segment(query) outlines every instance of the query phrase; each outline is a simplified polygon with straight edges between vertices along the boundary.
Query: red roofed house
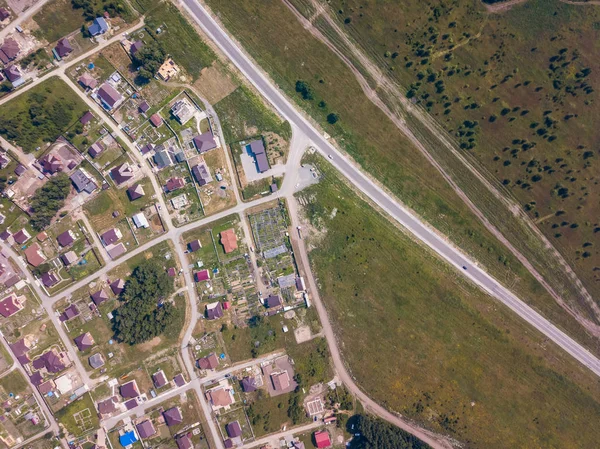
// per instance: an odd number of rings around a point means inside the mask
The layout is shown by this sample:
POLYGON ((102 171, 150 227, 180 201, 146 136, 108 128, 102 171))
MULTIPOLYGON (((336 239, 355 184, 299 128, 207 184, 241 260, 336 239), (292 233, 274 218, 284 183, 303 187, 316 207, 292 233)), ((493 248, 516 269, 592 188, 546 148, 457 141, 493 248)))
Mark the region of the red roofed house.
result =
POLYGON ((24 306, 23 303, 25 299, 25 296, 18 296, 11 294, 0 301, 0 315, 6 318, 11 316, 23 309, 24 306))
POLYGON ((219 360, 215 353, 211 353, 211 354, 205 357, 198 359, 197 363, 199 368, 204 370, 208 370, 209 369, 213 370, 217 368, 219 364, 219 360))
POLYGON ((155 127, 157 127, 161 126, 162 122, 162 117, 157 113, 156 113, 152 115, 149 120, 155 127))
POLYGON ((42 251, 40 247, 36 242, 25 249, 24 252, 28 263, 35 267, 37 267, 43 263, 46 259, 46 258, 42 251))
POLYGON ((90 73, 86 72, 78 78, 78 81, 84 88, 89 89, 94 89, 97 85, 97 81, 90 73))
POLYGON ((179 189, 185 186, 185 181, 183 178, 179 177, 173 177, 169 179, 168 179, 165 185, 165 189, 167 192, 171 192, 179 189))
POLYGON ((322 448, 326 448, 331 446, 331 442, 329 434, 327 431, 323 430, 324 431, 319 431, 314 433, 314 438, 316 446, 320 449, 322 448))
POLYGON ((194 275, 196 282, 198 282, 205 281, 210 279, 210 274, 208 270, 206 269, 205 269, 195 273, 194 275))
POLYGON ((237 249, 237 237, 233 228, 220 232, 221 243, 223 247, 226 254, 231 252, 237 249))

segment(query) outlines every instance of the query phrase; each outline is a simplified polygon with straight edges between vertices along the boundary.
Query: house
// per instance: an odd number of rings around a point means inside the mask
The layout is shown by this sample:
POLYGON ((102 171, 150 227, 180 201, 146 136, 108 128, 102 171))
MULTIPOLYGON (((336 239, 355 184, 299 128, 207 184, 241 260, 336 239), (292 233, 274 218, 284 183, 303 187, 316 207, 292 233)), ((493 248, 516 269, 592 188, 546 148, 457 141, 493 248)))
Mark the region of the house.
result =
POLYGON ((122 234, 119 228, 112 228, 100 236, 105 246, 112 244, 113 244, 122 238, 122 234))
POLYGON ((219 364, 219 360, 215 353, 212 353, 207 356, 201 358, 197 360, 198 367, 203 370, 213 370, 217 368, 219 364))
POLYGON ((69 251, 63 255, 62 254, 61 259, 66 266, 68 266, 74 263, 78 260, 78 258, 77 254, 73 251, 69 251))
POLYGON ((94 117, 91 111, 87 111, 79 120, 82 125, 85 125, 89 123, 94 117))
POLYGON ((90 295, 92 300, 96 306, 98 306, 105 301, 109 299, 108 294, 102 289, 100 289, 90 295))
POLYGON ((183 423, 183 418, 179 407, 173 407, 163 412, 163 416, 168 427, 169 426, 172 426, 183 423))
POLYGON ((87 332, 85 333, 80 335, 74 339, 74 341, 80 352, 81 351, 85 351, 91 348, 92 348, 95 343, 95 342, 91 334, 92 333, 87 332))
POLYGON ((260 174, 270 169, 263 141, 260 139, 252 142, 246 146, 247 151, 250 156, 254 158, 257 170, 260 174))
POLYGON ((298 276, 295 281, 296 285, 296 289, 299 291, 305 291, 306 289, 304 278, 302 276, 298 276))
POLYGON ((7 230, 4 230, 0 235, 0 239, 3 241, 7 241, 8 239, 12 234, 7 230))
POLYGON ((9 345, 15 357, 21 365, 25 365, 31 362, 27 354, 30 348, 23 338, 14 343, 9 345))
POLYGON ((45 287, 49 288, 55 285, 60 282, 60 278, 52 271, 42 274, 41 279, 42 283, 45 287))
POLYGON ((141 40, 137 40, 131 45, 130 50, 130 54, 133 55, 139 51, 143 46, 143 42, 141 40))
POLYGON ((22 229, 14 233, 13 237, 14 241, 18 244, 22 244, 24 243, 31 238, 30 234, 24 229, 22 229))
POLYGON ((272 373, 270 377, 273 387, 275 391, 283 391, 290 387, 290 380, 289 375, 287 371, 281 371, 276 373, 272 373))
POLYGON ((212 320, 220 318, 223 316, 223 311, 221 303, 217 301, 206 305, 206 313, 207 319, 212 320))
POLYGON ((95 158, 101 154, 105 149, 104 145, 101 141, 97 141, 90 146, 88 150, 88 154, 93 158, 95 158))
POLYGON ((150 227, 150 226, 143 212, 139 212, 141 213, 135 214, 132 218, 132 219, 134 223, 137 228, 143 228, 145 229, 150 227))
POLYGON ((244 377, 240 383, 241 385, 242 390, 247 393, 252 392, 257 390, 256 379, 253 377, 244 377))
POLYGON ((44 231, 42 231, 36 235, 37 240, 40 242, 44 242, 48 237, 47 233, 44 231))
POLYGON ((119 243, 116 245, 110 245, 106 247, 107 252, 111 258, 112 259, 114 259, 118 257, 126 252, 126 248, 123 243, 119 243))
POLYGON ((140 148, 141 155, 142 154, 144 155, 150 152, 155 148, 154 144, 150 143, 149 143, 140 148))
POLYGON ((331 446, 331 442, 329 434, 326 430, 322 430, 322 431, 315 432, 313 435, 316 447, 320 449, 322 448, 326 448, 331 446))
POLYGON ((64 166, 62 159, 59 155, 51 154, 47 154, 38 161, 40 164, 43 171, 53 174, 63 170, 64 166))
POLYGON ((61 316, 61 321, 67 321, 78 316, 79 316, 80 312, 78 308, 75 304, 72 304, 66 308, 61 316))
POLYGON ((13 87, 17 87, 23 84, 25 81, 19 69, 16 65, 12 64, 5 67, 4 72, 8 81, 10 81, 13 87))
POLYGON ((150 108, 150 106, 147 101, 143 101, 139 104, 138 108, 141 113, 146 113, 150 108))
POLYGON ((0 153, 0 169, 2 169, 6 167, 9 163, 11 160, 7 155, 6 153, 0 153))
POLYGON ((9 18, 10 16, 10 12, 7 8, 3 7, 0 7, 0 21, 3 21, 9 18))
POLYGON ((169 166, 173 164, 173 161, 171 155, 169 151, 165 149, 164 149, 160 151, 159 151, 154 154, 153 159, 155 163, 159 169, 162 169, 169 166))
POLYGON ((98 17, 93 20, 92 24, 88 27, 88 31, 92 37, 100 35, 105 33, 109 30, 109 26, 104 17, 98 17))
POLYGON ((165 185, 165 188, 166 192, 171 192, 179 189, 185 186, 185 181, 183 178, 179 177, 173 177, 169 179, 168 179, 165 185))
POLYGON ((105 82, 98 90, 97 95, 103 105, 105 109, 110 110, 118 106, 123 99, 122 95, 111 85, 105 82))
POLYGON ((178 195, 178 196, 171 199, 170 201, 174 209, 178 210, 188 205, 189 203, 187 199, 187 195, 184 193, 185 194, 178 195))
POLYGON ((278 295, 274 295, 272 294, 267 297, 265 301, 265 306, 268 308, 277 308, 282 306, 282 302, 280 296, 278 295))
POLYGON ((127 399, 131 398, 135 398, 139 396, 140 395, 139 390, 137 384, 135 380, 132 380, 120 386, 120 393, 122 397, 127 399))
POLYGON ((167 379, 163 370, 159 370, 159 371, 153 374, 152 377, 154 385, 156 388, 160 388, 168 384, 168 383, 167 379))
POLYGON ((210 174, 208 167, 204 161, 192 168, 192 173, 194 177, 200 186, 206 185, 213 180, 210 174))
POLYGON ((16 274, 14 274, 5 280, 3 284, 4 284, 5 288, 9 288, 13 286, 19 282, 20 281, 20 277, 16 274))
POLYGON ((231 392, 223 386, 207 391, 206 396, 213 406, 218 408, 223 407, 230 406, 234 401, 231 392))
POLYGON ((200 240, 196 239, 188 243, 188 247, 190 252, 194 252, 202 248, 202 246, 200 240))
POLYGON ((97 369, 103 366, 104 366, 105 362, 103 357, 101 353, 98 353, 93 355, 88 358, 88 362, 92 369, 97 369))
POLYGON ((125 282, 124 280, 119 278, 110 283, 110 287, 114 294, 116 295, 120 295, 120 293, 124 290, 125 286, 125 282))
POLYGON ((176 442, 178 449, 192 449, 194 445, 193 444, 191 438, 190 433, 186 433, 188 434, 180 435, 176 438, 176 442))
POLYGON ((177 163, 182 163, 186 161, 187 160, 185 154, 183 153, 184 152, 180 150, 176 153, 175 154, 175 159, 177 163))
POLYGON ((3 317, 7 318, 13 315, 22 310, 24 306, 25 296, 19 296, 12 294, 0 300, 0 313, 3 317))
POLYGON ((206 281, 210 279, 210 272, 206 269, 199 271, 194 273, 194 277, 196 282, 201 282, 206 281))
POLYGON ((83 73, 78 79, 78 82, 86 89, 90 89, 90 90, 94 89, 97 85, 98 81, 88 72, 83 73))
POLYGON ((199 153, 204 153, 210 150, 217 148, 217 144, 211 131, 208 131, 204 133, 194 137, 193 141, 199 153))
POLYGON ((175 102, 170 110, 172 115, 178 120, 181 125, 183 125, 189 121, 193 116, 195 112, 195 108, 192 106, 188 100, 184 98, 175 102))
POLYGON ((227 434, 230 438, 236 438, 241 436, 242 434, 242 430, 238 420, 235 421, 230 423, 229 423, 225 426, 227 434))
POLYGON ((127 163, 124 163, 112 169, 110 172, 112 178, 117 185, 119 185, 133 178, 134 176, 133 168, 127 163))
POLYGON ((163 121, 161 116, 157 113, 154 113, 149 119, 150 122, 157 128, 161 126, 163 121))
MULTIPOLYGON (((41 395, 46 395, 51 392, 56 388, 55 384, 53 380, 48 380, 48 381, 41 383, 38 387, 38 391, 39 391, 41 395)), ((37 374, 39 372, 37 372, 33 374, 37 374)))
POLYGON ((117 397, 113 396, 113 397, 107 399, 99 402, 97 404, 98 412, 101 416, 103 415, 105 416, 115 412, 117 410, 116 403, 118 402, 117 397))
POLYGON ((29 378, 30 382, 35 386, 39 388, 39 387, 43 382, 43 377, 39 371, 35 371, 29 378))
POLYGON ((33 361, 33 366, 36 370, 45 369, 50 373, 57 373, 63 370, 70 365, 70 360, 65 352, 59 352, 54 348, 51 350, 46 352, 39 357, 33 361))
POLYGON ((6 38, 0 48, 0 61, 6 65, 8 63, 16 58, 20 51, 19 45, 17 41, 11 38, 6 38))
POLYGON ((237 249, 237 237, 233 228, 220 232, 220 241, 223 247, 226 254, 233 252, 237 249))
POLYGON ((169 81, 170 79, 178 74, 180 70, 178 66, 174 63, 173 59, 169 57, 161 66, 158 71, 159 77, 164 81, 169 81))
POLYGON ((72 230, 67 230, 57 236, 57 241, 61 247, 65 247, 69 246, 74 243, 76 237, 72 230))
POLYGON ((67 37, 64 38, 60 39, 57 43, 56 47, 54 49, 54 53, 57 58, 59 60, 69 55, 73 50, 73 49, 67 37))
POLYGON ((157 433, 156 432, 156 431, 151 420, 147 419, 142 422, 136 425, 136 429, 140 437, 141 438, 146 439, 144 438, 149 438, 157 433))
POLYGON ((27 169, 26 167, 21 164, 18 164, 14 171, 15 174, 20 177, 27 169))
POLYGON ((93 193, 98 187, 94 179, 84 168, 79 168, 71 174, 70 179, 78 192, 85 192, 89 194, 93 193))
POLYGON ((131 201, 133 201, 140 198, 144 196, 145 194, 143 187, 141 184, 135 184, 127 189, 127 193, 131 201))
POLYGON ((36 242, 28 247, 24 250, 24 254, 29 264, 35 267, 37 267, 43 263, 46 259, 46 258, 40 247, 36 242))

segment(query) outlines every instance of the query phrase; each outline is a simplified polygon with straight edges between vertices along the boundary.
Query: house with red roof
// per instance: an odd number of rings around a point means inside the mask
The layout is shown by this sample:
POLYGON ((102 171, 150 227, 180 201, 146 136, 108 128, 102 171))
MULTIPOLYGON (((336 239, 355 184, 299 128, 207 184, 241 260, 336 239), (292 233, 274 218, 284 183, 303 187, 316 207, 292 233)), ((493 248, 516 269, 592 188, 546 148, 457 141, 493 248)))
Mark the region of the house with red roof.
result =
POLYGON ((322 431, 314 432, 313 436, 315 441, 315 444, 319 449, 324 448, 330 447, 332 445, 329 433, 325 430, 322 431))

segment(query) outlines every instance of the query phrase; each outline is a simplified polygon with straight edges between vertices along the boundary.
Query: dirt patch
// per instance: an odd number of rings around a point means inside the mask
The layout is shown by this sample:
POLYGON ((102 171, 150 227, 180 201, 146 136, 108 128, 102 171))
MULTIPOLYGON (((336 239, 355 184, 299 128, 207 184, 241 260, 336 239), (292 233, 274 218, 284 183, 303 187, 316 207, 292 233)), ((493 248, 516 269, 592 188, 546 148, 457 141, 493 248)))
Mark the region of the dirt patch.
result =
POLYGON ((23 11, 29 8, 35 4, 37 0, 6 0, 7 5, 11 8, 16 15, 20 14, 23 11))
POLYGON ((298 344, 311 340, 312 336, 311 331, 309 326, 305 325, 298 327, 294 332, 295 339, 298 344))
POLYGON ((150 350, 157 346, 161 343, 162 339, 160 336, 158 336, 146 342, 139 345, 138 348, 140 351, 145 352, 150 350))
POLYGON ((223 70, 221 66, 213 64, 213 65, 202 70, 199 79, 195 82, 193 86, 199 93, 203 97, 207 99, 209 103, 216 104, 235 90, 238 86, 230 74, 223 70))

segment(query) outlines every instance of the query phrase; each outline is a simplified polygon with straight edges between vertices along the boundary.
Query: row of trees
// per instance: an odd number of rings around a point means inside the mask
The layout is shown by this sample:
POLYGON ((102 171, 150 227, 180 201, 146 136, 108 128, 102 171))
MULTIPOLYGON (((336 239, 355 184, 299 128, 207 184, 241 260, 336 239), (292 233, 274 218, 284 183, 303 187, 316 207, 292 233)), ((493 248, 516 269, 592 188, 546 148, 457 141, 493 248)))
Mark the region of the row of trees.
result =
POLYGON ((106 11, 112 16, 120 16, 128 12, 128 11, 124 3, 115 1, 101 0, 70 0, 74 9, 81 9, 85 20, 90 21, 97 17, 102 15, 106 11))
POLYGON ((351 442, 350 448, 356 449, 431 449, 431 447, 414 436, 397 427, 390 424, 378 418, 368 415, 355 415, 348 421, 347 426, 349 432, 356 435, 351 442))
POLYGON ((161 302, 173 292, 173 282, 164 269, 157 261, 151 259, 143 262, 134 270, 123 291, 120 298, 124 303, 114 312, 113 327, 117 341, 135 345, 149 340, 163 333, 176 319, 180 312, 169 302, 161 302))
POLYGON ((70 193, 71 183, 67 175, 62 172, 52 178, 35 192, 30 203, 30 207, 32 215, 30 220, 33 228, 39 232, 50 225, 51 221, 56 214, 64 205, 64 201, 70 193))

